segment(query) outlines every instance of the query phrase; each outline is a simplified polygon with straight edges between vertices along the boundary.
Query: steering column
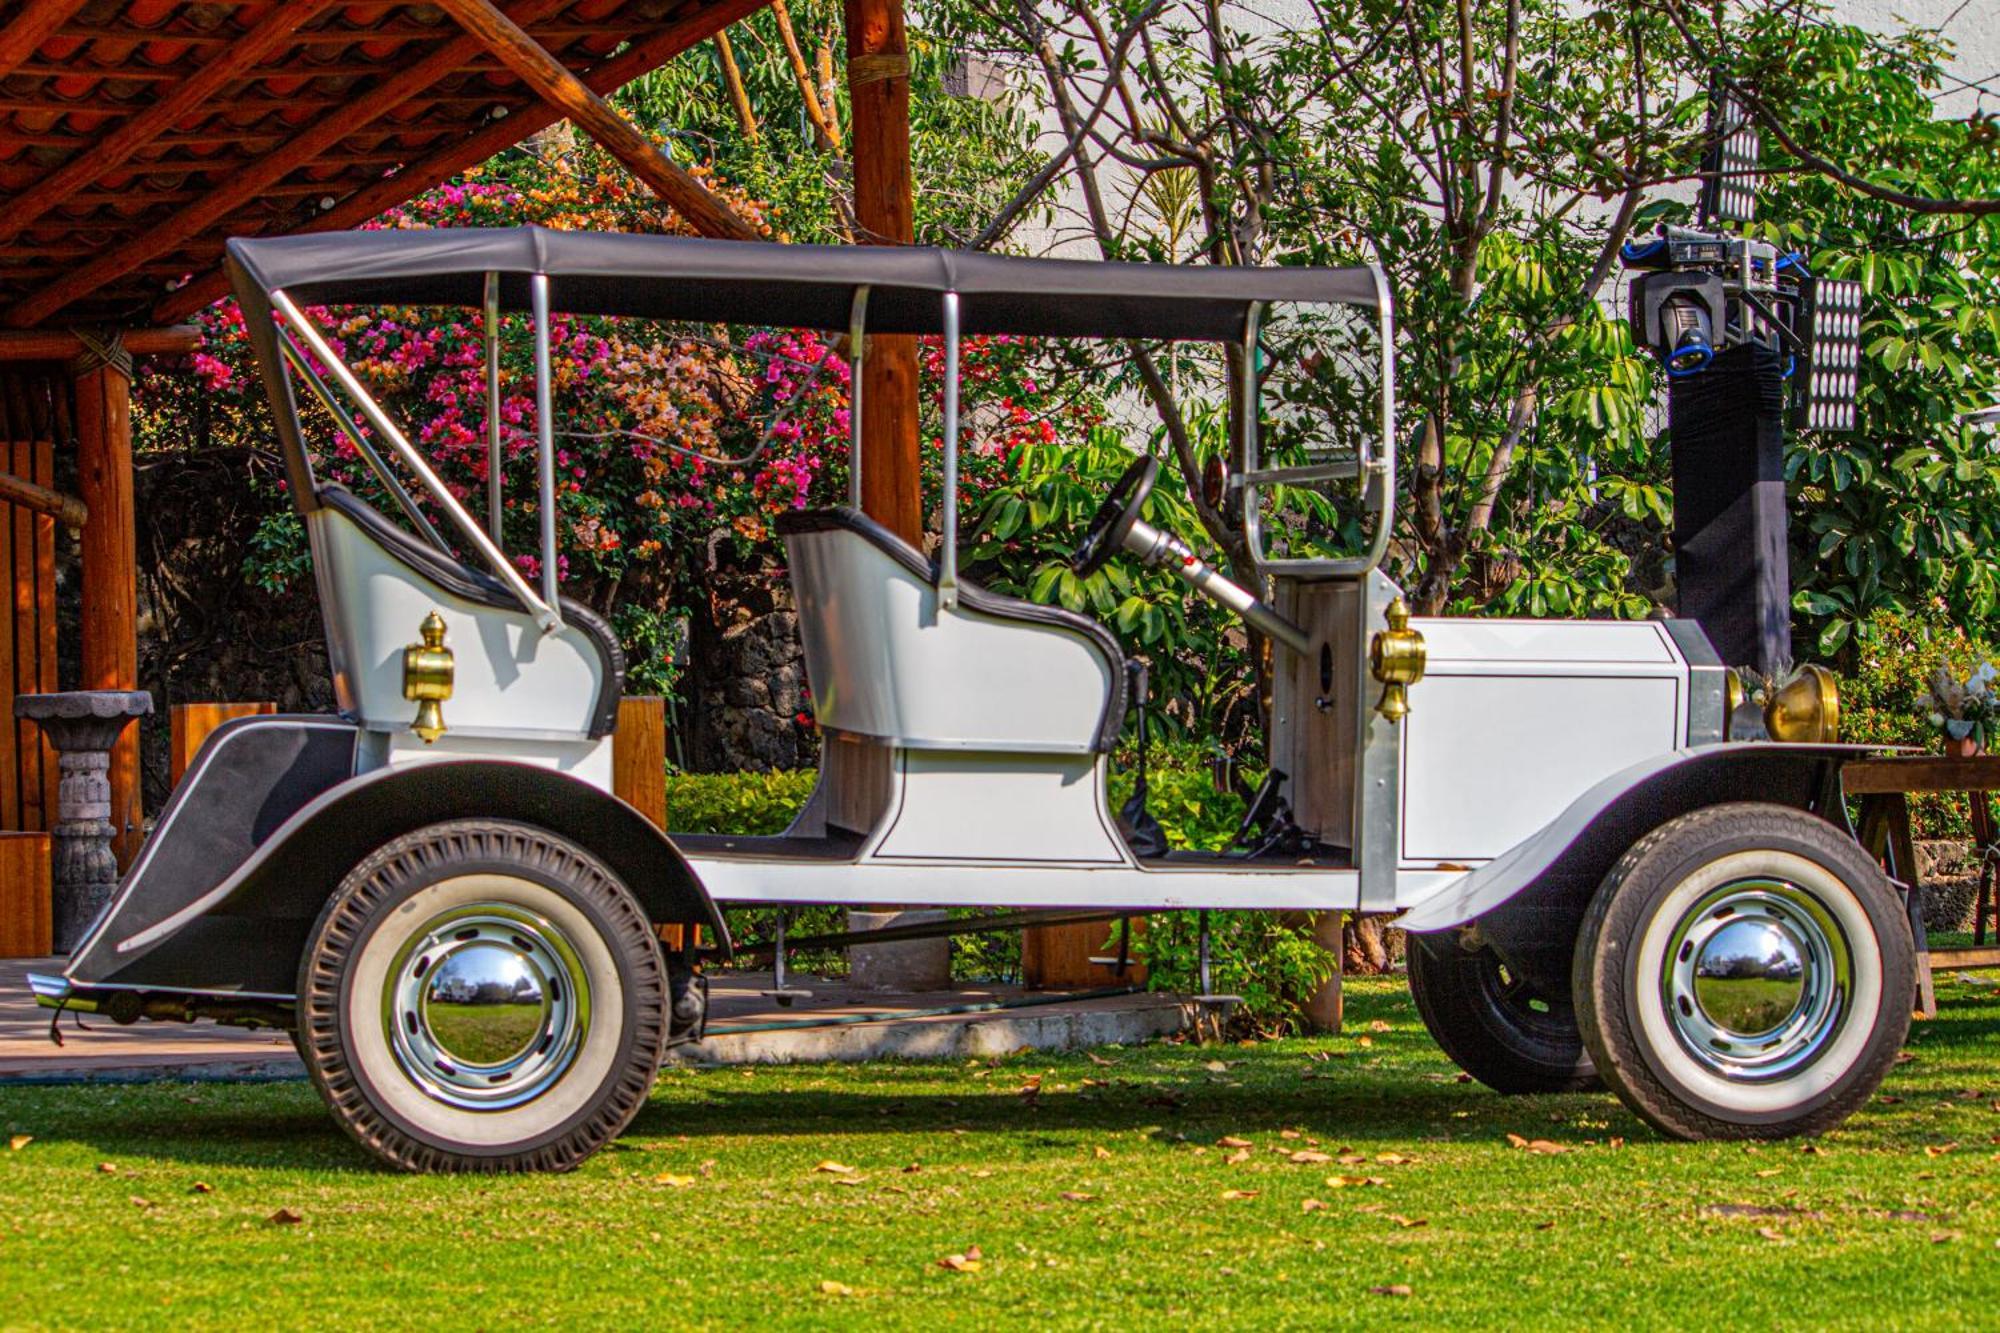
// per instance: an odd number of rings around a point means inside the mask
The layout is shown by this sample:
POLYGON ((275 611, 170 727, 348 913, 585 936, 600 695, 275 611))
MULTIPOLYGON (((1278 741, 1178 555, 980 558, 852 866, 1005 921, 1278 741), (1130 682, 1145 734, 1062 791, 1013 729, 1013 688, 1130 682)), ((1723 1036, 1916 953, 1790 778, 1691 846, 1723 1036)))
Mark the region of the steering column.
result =
POLYGON ((1270 638, 1303 656, 1311 656, 1312 644, 1303 630, 1257 597, 1208 565, 1178 538, 1145 522, 1139 514, 1158 476, 1158 461, 1142 456, 1123 473, 1091 521, 1071 560, 1073 570, 1083 577, 1096 573, 1119 547, 1151 567, 1165 566, 1193 589, 1240 616, 1270 638))

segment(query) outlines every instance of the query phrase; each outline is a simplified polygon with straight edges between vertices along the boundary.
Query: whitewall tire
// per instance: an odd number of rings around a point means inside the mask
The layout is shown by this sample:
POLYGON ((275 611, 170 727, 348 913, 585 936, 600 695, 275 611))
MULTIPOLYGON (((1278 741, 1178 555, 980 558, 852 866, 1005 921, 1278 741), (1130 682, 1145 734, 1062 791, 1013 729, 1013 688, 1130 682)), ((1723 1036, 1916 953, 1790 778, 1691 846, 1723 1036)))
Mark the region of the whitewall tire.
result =
POLYGON ((322 913, 300 967, 298 1044, 310 1075, 344 1129, 375 1157, 402 1169, 445 1171, 567 1170, 619 1134, 643 1104, 661 1060, 667 1033, 667 972, 650 925, 629 892, 602 863, 575 845, 538 828, 498 821, 462 820, 425 828, 387 844, 349 874, 322 913))
POLYGON ((1870 1098, 1902 1048, 1911 1015, 1915 955, 1906 915, 1881 871, 1844 832, 1809 814, 1784 807, 1741 802, 1704 809, 1669 822, 1634 845, 1601 884, 1580 931, 1572 981, 1579 1029, 1597 1071, 1632 1109, 1664 1132, 1683 1138, 1771 1138, 1823 1132, 1870 1098))

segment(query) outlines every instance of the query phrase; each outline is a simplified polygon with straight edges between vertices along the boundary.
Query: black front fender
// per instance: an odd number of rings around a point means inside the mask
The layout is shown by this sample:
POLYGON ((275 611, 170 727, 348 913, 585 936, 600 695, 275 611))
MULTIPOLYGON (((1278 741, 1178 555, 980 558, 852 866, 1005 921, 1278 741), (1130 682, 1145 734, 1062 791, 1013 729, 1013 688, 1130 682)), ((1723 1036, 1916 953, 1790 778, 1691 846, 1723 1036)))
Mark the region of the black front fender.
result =
POLYGON ((671 841, 635 808, 589 784, 548 768, 504 761, 448 760, 378 769, 340 783, 304 806, 215 888, 170 915, 147 924, 142 902, 132 902, 131 927, 119 928, 128 902, 122 898, 67 974, 76 983, 289 997, 311 925, 346 873, 387 841, 432 824, 467 817, 516 821, 549 830, 596 854, 630 889, 654 922, 704 925, 726 953, 730 944, 725 924, 699 879, 671 841))
POLYGON ((1470 874, 1404 918, 1413 934, 1472 925, 1507 965, 1549 1000, 1570 998, 1570 969, 1582 920, 1599 885, 1625 851, 1652 830, 1677 817, 1707 806, 1746 801, 1784 805, 1814 813, 1845 828, 1846 816, 1839 797, 1838 770, 1842 762, 1876 752, 1872 747, 1787 745, 1761 742, 1710 746, 1666 756, 1606 780, 1581 797, 1544 831, 1470 874))

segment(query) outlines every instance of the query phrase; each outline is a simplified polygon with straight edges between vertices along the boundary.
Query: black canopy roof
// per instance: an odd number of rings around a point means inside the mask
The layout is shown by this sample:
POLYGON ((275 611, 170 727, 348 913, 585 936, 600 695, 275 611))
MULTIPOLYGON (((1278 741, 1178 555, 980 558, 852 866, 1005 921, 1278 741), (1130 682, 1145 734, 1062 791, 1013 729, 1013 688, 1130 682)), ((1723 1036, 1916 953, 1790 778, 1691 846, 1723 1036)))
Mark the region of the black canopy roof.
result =
POLYGON ((282 288, 299 303, 480 306, 486 272, 499 272, 504 307, 527 309, 530 273, 550 275, 553 306, 564 312, 829 329, 847 327, 855 288, 869 286, 867 325, 873 332, 940 333, 943 292, 959 292, 963 333, 1202 340, 1237 340, 1251 304, 1276 302, 1376 306, 1383 297, 1373 270, 1194 266, 1021 258, 927 248, 794 245, 663 236, 519 229, 374 230, 232 240, 227 245, 230 274, 247 309, 265 310, 267 293, 282 288))

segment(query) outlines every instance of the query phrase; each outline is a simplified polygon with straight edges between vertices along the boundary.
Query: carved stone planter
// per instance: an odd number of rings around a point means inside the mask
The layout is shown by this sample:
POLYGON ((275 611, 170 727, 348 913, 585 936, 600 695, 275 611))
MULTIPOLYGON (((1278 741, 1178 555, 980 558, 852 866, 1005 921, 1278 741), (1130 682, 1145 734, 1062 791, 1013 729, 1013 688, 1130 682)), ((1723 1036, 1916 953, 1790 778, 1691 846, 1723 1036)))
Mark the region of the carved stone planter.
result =
POLYGON ((60 776, 56 825, 53 829, 53 941, 58 953, 72 953, 118 888, 118 866, 110 843, 117 831, 110 821, 109 752, 132 719, 152 713, 151 695, 140 691, 80 691, 16 696, 14 716, 34 721, 57 752, 60 776))

